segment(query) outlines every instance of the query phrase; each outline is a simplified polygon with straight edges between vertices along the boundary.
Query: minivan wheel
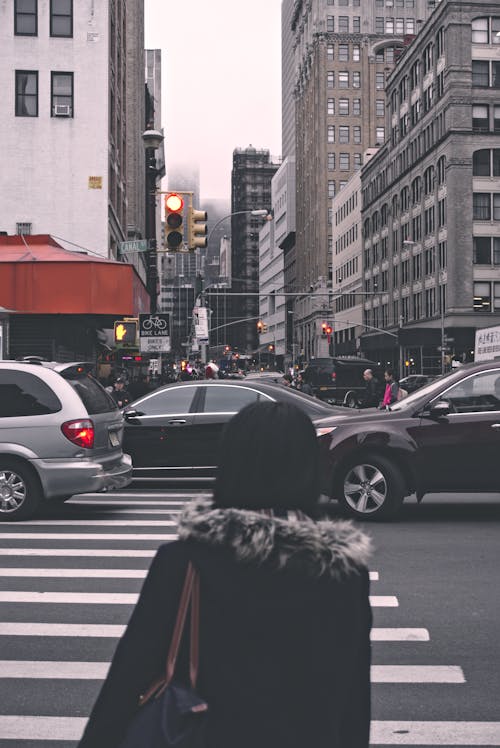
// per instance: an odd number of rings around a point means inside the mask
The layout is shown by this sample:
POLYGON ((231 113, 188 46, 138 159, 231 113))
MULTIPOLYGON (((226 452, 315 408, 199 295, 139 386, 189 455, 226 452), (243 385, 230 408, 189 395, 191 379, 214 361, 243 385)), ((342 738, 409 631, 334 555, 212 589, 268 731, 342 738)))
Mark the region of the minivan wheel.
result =
POLYGON ((35 514, 41 502, 41 491, 37 481, 29 468, 16 461, 0 460, 0 522, 13 521, 27 519, 35 514))
POLYGON ((400 509, 406 492, 404 480, 399 470, 387 459, 383 457, 368 455, 349 462, 340 472, 338 476, 334 494, 343 508, 352 516, 358 519, 372 520, 389 519, 395 516, 400 509))

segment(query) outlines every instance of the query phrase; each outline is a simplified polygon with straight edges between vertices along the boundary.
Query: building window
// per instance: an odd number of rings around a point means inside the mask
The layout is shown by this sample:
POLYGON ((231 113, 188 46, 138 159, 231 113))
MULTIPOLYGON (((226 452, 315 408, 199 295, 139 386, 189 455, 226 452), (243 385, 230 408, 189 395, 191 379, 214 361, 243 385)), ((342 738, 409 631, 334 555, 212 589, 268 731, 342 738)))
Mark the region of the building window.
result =
POLYGON ((472 105, 472 128, 474 132, 489 132, 489 109, 488 105, 472 105))
POLYGON ((341 144, 345 144, 349 143, 349 126, 339 126, 339 143, 341 144))
POLYGON ((335 74, 332 70, 327 73, 327 88, 331 89, 335 87, 335 74))
POLYGON ((405 34, 404 33, 404 19, 402 18, 396 18, 395 21, 395 33, 401 35, 405 34))
POLYGON ((472 21, 471 27, 472 31, 472 44, 488 44, 489 40, 489 18, 477 18, 472 21))
POLYGON ((362 164, 362 154, 360 153, 354 153, 353 156, 353 168, 357 170, 361 168, 362 164))
POLYGON ((14 31, 15 35, 37 36, 37 0, 15 0, 14 5, 14 31))
POLYGON ((422 315, 422 293, 416 293, 413 298, 413 316, 414 320, 420 319, 422 315))
POLYGON ((50 35, 54 37, 73 37, 73 0, 51 0, 50 5, 50 35))
POLYGON ((376 75, 376 89, 379 90, 384 90, 385 88, 385 76, 383 72, 377 72, 376 75))
POLYGON ((438 59, 444 54, 444 44, 445 40, 444 31, 444 27, 441 27, 438 32, 436 38, 436 52, 438 59))
POLYGON ((417 242, 421 239, 422 235, 422 227, 421 214, 412 218, 412 237, 413 241, 417 242))
POLYGON ((376 17, 375 20, 375 33, 379 35, 385 34, 384 33, 384 18, 382 17, 376 17))
POLYGON ((352 104, 352 112, 353 116, 357 116, 361 115, 361 99, 353 99, 352 104))
POLYGON ((353 19, 353 33, 360 33, 361 21, 360 16, 354 16, 353 19))
POLYGON ((347 16, 339 16, 338 20, 339 26, 339 33, 348 33, 349 31, 349 17, 347 16))
POLYGON ((353 142, 356 144, 361 144, 361 127, 359 126, 353 126, 353 142))
POLYGON ((500 106, 495 105, 494 108, 494 132, 496 133, 500 133, 500 106))
POLYGON ((385 101, 382 99, 377 99, 376 102, 376 116, 379 117, 384 117, 385 115, 385 101))
POLYGON ((438 202, 438 226, 443 228, 446 224, 446 199, 443 199, 438 202))
POLYGON ((361 86, 361 73, 357 71, 353 71, 352 76, 352 87, 355 88, 360 88, 361 86))
POLYGON ((493 220, 496 221, 500 221, 500 193, 495 193, 492 195, 493 205, 493 220))
POLYGON ((435 176, 434 172, 434 168, 435 167, 431 166, 425 170, 424 175, 424 187, 425 195, 429 195, 434 192, 435 176))
POLYGON ((334 61, 334 46, 333 44, 329 44, 328 46, 327 44, 327 61, 330 62, 334 61))
POLYGON ((491 237, 474 237, 473 242, 473 263, 480 265, 491 265, 491 237))
POLYGON ((340 153, 339 158, 339 167, 341 171, 349 171, 350 169, 350 154, 348 153, 340 153))
POLYGON ((439 269, 445 269, 447 266, 447 242, 445 241, 439 243, 438 247, 439 261, 439 269))
POLYGON ((388 34, 394 34, 394 18, 388 16, 385 20, 385 33, 388 34))
POLYGON ((426 250, 424 255, 425 273, 426 276, 433 276, 435 272, 435 260, 436 256, 435 247, 426 250))
POLYGON ((16 234, 19 235, 30 235, 32 230, 32 224, 29 222, 19 222, 21 223, 16 223, 16 234))
POLYGON ((330 143, 335 143, 335 126, 331 125, 329 125, 327 129, 327 142, 330 143))
POLYGON ((409 35, 414 35, 415 33, 415 19, 413 18, 407 18, 406 21, 406 33, 409 35))
POLYGON ((348 71, 342 71, 338 73, 339 87, 344 89, 349 87, 349 75, 348 71))
POLYGON ((435 230, 435 209, 433 205, 430 209, 425 210, 424 217, 424 225, 425 235, 429 235, 434 234, 435 230))
POLYGON ((433 45, 431 41, 424 50, 423 59, 423 74, 425 75, 433 69, 433 45))
POLYGON ((73 73, 53 72, 51 74, 51 116, 63 116, 74 117, 73 84, 73 73))
POLYGON ((359 62, 361 58, 361 54, 360 45, 358 44, 353 44, 352 49, 352 60, 355 62, 359 62))
POLYGON ((474 291, 473 308, 474 312, 491 312, 491 284, 488 282, 474 282, 474 291))
POLYGON ((335 181, 333 180, 328 180, 328 197, 330 198, 334 198, 335 196, 335 181))
POLYGON ((427 317, 433 317, 436 313, 436 288, 426 289, 425 296, 425 307, 426 305, 425 313, 427 317))
POLYGON ((332 34, 335 30, 334 21, 334 16, 328 15, 327 18, 327 32, 331 32, 332 34))
POLYGON ((349 115, 349 99, 342 98, 338 100, 339 108, 339 115, 349 115))
POLYGON ((409 189, 406 185, 401 191, 400 195, 401 207, 401 212, 405 212, 409 210, 410 200, 410 193, 409 189))
POLYGON ((15 108, 15 115, 21 117, 38 117, 38 71, 27 71, 17 70, 15 73, 15 85, 16 89, 15 108))
POLYGON ((328 153, 327 160, 328 158, 328 171, 334 171, 335 169, 335 153, 328 153))
POLYGON ((385 128, 383 127, 377 127, 376 130, 376 144, 379 145, 383 144, 385 139, 385 128))
POLYGON ((484 176, 488 177, 491 176, 491 151, 488 149, 483 149, 473 152, 473 176, 484 176))
POLYGON ((335 114, 335 99, 331 98, 328 98, 327 103, 327 115, 330 116, 334 116, 335 114))
POLYGON ((409 264, 409 260, 406 260, 401 263, 402 284, 408 284, 409 282, 409 270, 410 266, 409 264))
POLYGON ((410 70, 410 84, 412 91, 419 85, 420 79, 420 62, 416 61, 412 66, 410 70))
POLYGON ((490 78, 489 71, 489 61, 472 60, 472 85, 479 87, 488 87, 490 78))
POLYGON ((413 257, 413 280, 420 280, 422 273, 422 256, 423 255, 419 254, 413 257))
POLYGON ((339 44, 338 51, 338 60, 341 61, 346 62, 344 61, 349 61, 349 45, 347 44, 339 44))
POLYGON ((483 221, 484 220, 491 221, 491 197, 490 193, 473 193, 473 220, 483 221))

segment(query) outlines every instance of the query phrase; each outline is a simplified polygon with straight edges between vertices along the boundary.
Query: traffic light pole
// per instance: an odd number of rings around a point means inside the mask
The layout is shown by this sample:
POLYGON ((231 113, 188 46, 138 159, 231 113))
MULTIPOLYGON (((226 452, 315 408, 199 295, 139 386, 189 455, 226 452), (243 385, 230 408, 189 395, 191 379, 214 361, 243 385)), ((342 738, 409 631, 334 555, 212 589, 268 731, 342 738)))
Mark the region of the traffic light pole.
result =
POLYGON ((146 273, 146 282, 148 294, 150 298, 150 312, 153 314, 157 312, 157 290, 158 279, 157 256, 156 223, 156 178, 157 174, 155 148, 146 148, 146 176, 147 180, 146 191, 147 196, 146 203, 146 231, 148 242, 148 249, 146 257, 147 264, 146 273))

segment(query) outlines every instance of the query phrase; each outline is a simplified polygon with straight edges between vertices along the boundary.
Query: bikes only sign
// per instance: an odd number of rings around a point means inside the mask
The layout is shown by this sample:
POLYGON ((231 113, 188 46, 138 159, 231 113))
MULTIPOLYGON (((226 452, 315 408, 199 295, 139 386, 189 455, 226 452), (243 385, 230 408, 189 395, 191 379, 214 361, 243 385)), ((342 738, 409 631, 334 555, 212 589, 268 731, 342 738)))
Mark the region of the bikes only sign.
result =
POLYGON ((170 314, 141 314, 139 318, 140 352, 170 352, 170 314))

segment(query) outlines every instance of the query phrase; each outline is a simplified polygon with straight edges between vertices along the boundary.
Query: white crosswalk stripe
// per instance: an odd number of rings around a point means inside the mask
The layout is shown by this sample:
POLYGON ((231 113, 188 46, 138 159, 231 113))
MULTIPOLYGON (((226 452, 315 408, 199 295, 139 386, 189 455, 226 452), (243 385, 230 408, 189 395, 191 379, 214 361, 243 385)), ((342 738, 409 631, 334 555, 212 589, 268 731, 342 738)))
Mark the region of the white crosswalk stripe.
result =
MULTIPOLYGON (((0 623, 0 684, 15 680, 25 684, 45 681, 44 689, 50 689, 52 683, 64 682, 69 690, 72 683, 96 681, 96 692, 109 667, 108 657, 96 657, 71 659, 71 651, 90 653, 92 649, 81 649, 87 639, 113 647, 125 629, 125 622, 136 601, 149 564, 159 545, 176 539, 176 518, 191 494, 152 491, 140 492, 132 491, 113 494, 90 494, 73 498, 59 515, 23 523, 7 523, 0 527, 0 540, 7 541, 0 550, 0 602, 9 613, 0 623), (23 659, 25 643, 31 645, 29 651, 33 659, 23 659), (54 642, 49 655, 46 651, 49 642, 54 642)), ((371 745, 407 745, 500 746, 500 722, 376 721, 372 722, 371 745)), ((87 720, 80 716, 17 715, 11 712, 0 716, 0 740, 27 741, 56 747, 59 742, 77 743, 87 720)), ((398 664, 397 650, 387 664, 373 664, 371 672, 374 688, 390 688, 392 684, 426 687, 431 684, 457 688, 466 687, 466 674, 457 663, 398 664)), ((432 634, 426 628, 407 626, 374 626, 371 633, 372 646, 391 646, 424 648, 432 634)), ((372 593, 370 599, 372 607, 386 612, 384 623, 401 604, 395 594, 378 594, 378 582, 390 583, 380 571, 371 570, 372 593)))

